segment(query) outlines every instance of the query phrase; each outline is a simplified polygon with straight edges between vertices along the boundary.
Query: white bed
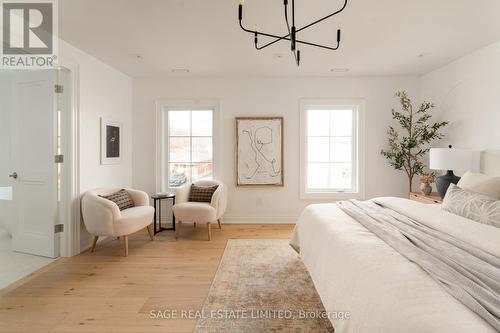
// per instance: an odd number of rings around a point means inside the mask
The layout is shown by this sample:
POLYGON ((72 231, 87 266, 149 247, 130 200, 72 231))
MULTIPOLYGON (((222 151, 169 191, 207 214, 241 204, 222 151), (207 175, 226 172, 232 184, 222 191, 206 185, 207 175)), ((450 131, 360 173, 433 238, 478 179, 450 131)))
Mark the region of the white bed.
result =
MULTIPOLYGON (((447 292, 417 265, 408 260, 332 203, 312 205, 306 208, 300 217, 292 237, 291 245, 299 251, 327 311, 347 311, 351 314, 348 320, 332 320, 336 333, 351 332, 415 333, 430 332, 497 332, 494 328, 447 292)), ((401 198, 379 198, 374 201, 430 226, 453 236, 496 256, 500 257, 500 228, 478 223, 452 214, 442 210, 437 205, 427 205, 401 198)))

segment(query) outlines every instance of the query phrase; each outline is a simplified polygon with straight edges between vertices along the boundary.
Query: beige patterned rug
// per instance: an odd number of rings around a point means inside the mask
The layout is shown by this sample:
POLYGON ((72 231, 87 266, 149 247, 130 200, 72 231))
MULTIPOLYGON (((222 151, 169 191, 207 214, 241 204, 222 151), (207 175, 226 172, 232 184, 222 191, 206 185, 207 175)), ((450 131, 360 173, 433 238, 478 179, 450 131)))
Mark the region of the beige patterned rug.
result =
POLYGON ((288 244, 288 240, 229 240, 219 267, 202 310, 202 318, 198 320, 194 333, 213 332, 334 332, 330 320, 317 317, 324 314, 324 309, 309 274, 297 255, 288 244))

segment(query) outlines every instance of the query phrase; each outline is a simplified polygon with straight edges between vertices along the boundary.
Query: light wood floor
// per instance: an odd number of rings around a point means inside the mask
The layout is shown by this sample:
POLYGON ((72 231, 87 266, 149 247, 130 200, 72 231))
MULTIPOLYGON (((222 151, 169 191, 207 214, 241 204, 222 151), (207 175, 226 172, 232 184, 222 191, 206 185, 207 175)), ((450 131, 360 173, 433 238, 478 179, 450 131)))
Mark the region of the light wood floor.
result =
POLYGON ((222 231, 213 225, 211 242, 206 241, 207 233, 206 226, 199 226, 195 229, 186 223, 177 242, 170 230, 156 235, 153 242, 149 240, 146 230, 132 235, 129 241, 129 257, 123 257, 123 247, 120 240, 108 240, 98 245, 95 253, 87 252, 73 258, 62 258, 27 280, 0 293, 0 332, 191 332, 197 319, 150 319, 150 311, 177 310, 200 310, 212 281, 228 239, 233 238, 290 238, 293 225, 223 225, 222 231))

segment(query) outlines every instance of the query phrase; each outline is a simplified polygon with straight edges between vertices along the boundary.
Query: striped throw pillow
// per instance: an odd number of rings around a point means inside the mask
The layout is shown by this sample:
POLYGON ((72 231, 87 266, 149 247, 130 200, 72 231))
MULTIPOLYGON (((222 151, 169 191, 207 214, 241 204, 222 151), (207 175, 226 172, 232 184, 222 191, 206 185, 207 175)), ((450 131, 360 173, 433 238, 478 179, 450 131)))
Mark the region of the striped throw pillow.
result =
POLYGON ((193 202, 205 202, 210 203, 214 192, 215 192, 218 187, 218 185, 210 186, 198 186, 192 183, 188 201, 193 202))
POLYGON ((465 190, 453 184, 450 184, 442 204, 442 209, 454 214, 473 220, 480 223, 487 224, 497 227, 500 227, 500 200, 470 191, 465 190))
POLYGON ((134 207, 134 203, 132 199, 126 190, 123 189, 115 193, 108 195, 98 195, 101 197, 108 200, 112 201, 117 204, 118 207, 120 211, 130 208, 134 207))

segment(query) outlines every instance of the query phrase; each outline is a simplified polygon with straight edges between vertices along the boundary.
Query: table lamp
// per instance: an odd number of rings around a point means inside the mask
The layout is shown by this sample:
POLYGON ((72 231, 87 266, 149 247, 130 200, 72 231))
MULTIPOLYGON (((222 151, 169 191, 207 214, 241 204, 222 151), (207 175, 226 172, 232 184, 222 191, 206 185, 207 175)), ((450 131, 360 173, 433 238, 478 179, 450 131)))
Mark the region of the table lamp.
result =
POLYGON ((450 144, 449 148, 431 148, 429 154, 430 161, 429 168, 435 170, 447 170, 446 174, 436 178, 436 183, 437 191, 443 199, 447 190, 451 183, 457 184, 460 178, 454 174, 453 170, 467 171, 472 169, 473 158, 473 154, 472 150, 453 148, 450 144))

